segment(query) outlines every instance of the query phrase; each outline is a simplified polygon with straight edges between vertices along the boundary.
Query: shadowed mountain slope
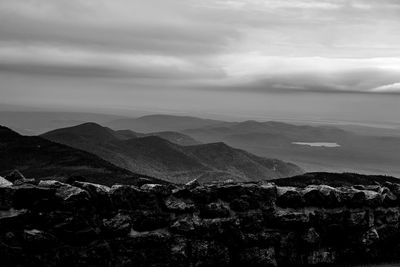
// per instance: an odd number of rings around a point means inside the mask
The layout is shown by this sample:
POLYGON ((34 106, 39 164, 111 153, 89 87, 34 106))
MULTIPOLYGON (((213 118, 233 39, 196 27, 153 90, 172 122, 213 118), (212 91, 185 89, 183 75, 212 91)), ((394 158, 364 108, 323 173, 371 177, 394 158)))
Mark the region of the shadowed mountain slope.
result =
MULTIPOLYGON (((140 177, 146 177, 116 166, 102 159, 97 156, 81 150, 47 140, 40 137, 30 136, 23 136, 5 127, 0 126, 0 176, 4 176, 16 169, 20 170, 26 176, 30 178, 51 179, 66 180, 64 179, 80 177, 92 182, 110 185, 116 183, 121 183, 134 184, 138 183, 140 177)), ((101 140, 106 139, 106 135, 99 135, 101 140)), ((86 136, 89 133, 85 132, 86 136)), ((156 179, 148 178, 157 181, 156 179)), ((101 142, 97 140, 94 142, 101 142)))
MULTIPOLYGON (((142 173, 175 182, 186 182, 192 179, 198 179, 202 182, 215 181, 222 181, 230 179, 238 181, 246 181, 263 180, 289 176, 302 173, 301 169, 295 165, 277 160, 258 157, 242 150, 232 148, 222 143, 197 145, 193 146, 183 146, 175 144, 157 136, 149 136, 126 139, 120 137, 121 132, 112 130, 93 123, 87 123, 78 126, 56 130, 43 134, 44 138, 90 152, 118 166, 137 172, 142 173)), ((128 133, 124 131, 124 137, 128 133)))

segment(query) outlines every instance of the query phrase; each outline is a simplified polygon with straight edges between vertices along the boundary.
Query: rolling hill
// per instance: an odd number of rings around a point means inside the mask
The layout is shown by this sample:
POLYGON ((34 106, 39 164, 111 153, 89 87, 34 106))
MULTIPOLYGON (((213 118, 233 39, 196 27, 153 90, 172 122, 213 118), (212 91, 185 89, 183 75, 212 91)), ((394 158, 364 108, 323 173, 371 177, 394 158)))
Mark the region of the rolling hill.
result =
POLYGON ((135 184, 140 183, 141 177, 149 179, 152 181, 161 181, 147 176, 138 174, 116 166, 102 159, 97 156, 81 150, 47 140, 40 137, 32 136, 23 136, 5 127, 0 126, 0 176, 4 176, 16 169, 20 170, 26 177, 32 178, 65 180, 71 178, 83 178, 88 181, 102 184, 111 185, 117 183, 135 184))
POLYGON ((135 137, 127 139, 127 132, 124 130, 124 138, 121 138, 121 132, 112 130, 94 123, 86 123, 78 126, 55 130, 41 135, 46 139, 90 152, 118 166, 137 172, 175 182, 186 182, 196 178, 202 182, 227 180, 246 181, 263 180, 291 176, 303 172, 298 166, 277 160, 258 157, 240 149, 235 149, 223 143, 205 144, 190 146, 182 146, 156 136, 135 137))

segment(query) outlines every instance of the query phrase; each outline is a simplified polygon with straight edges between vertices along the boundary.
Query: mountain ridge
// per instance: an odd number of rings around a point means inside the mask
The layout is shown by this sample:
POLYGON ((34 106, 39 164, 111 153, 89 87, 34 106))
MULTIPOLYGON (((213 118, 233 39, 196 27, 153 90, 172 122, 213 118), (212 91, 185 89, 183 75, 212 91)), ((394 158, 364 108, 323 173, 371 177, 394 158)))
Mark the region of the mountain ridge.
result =
MULTIPOLYGON (((116 165, 130 170, 165 179, 174 182, 186 182, 193 179, 208 180, 208 177, 214 177, 218 179, 231 179, 242 181, 260 179, 269 179, 293 175, 303 171, 298 166, 277 160, 269 159, 262 159, 254 155, 250 156, 247 152, 234 148, 222 143, 182 146, 156 136, 146 136, 121 140, 116 137, 110 139, 104 139, 100 144, 91 140, 99 140, 96 136, 88 137, 84 134, 74 133, 80 126, 73 126, 72 134, 69 128, 63 128, 43 134, 42 136, 47 139, 91 152, 116 165), (272 169, 276 164, 280 168, 272 169)), ((94 134, 103 135, 100 131, 105 131, 109 134, 110 129, 97 124, 91 124, 97 129, 90 132, 94 134)), ((83 125, 84 132, 87 125, 83 125)))
POLYGON ((85 151, 47 140, 37 136, 24 136, 19 134, 4 126, 0 126, 0 175, 4 176, 16 169, 20 170, 29 177, 45 179, 56 179, 63 180, 75 177, 80 177, 93 182, 111 185, 115 183, 119 183, 136 184, 140 178, 144 178, 155 181, 159 181, 148 176, 135 173, 116 166, 95 155, 85 151))

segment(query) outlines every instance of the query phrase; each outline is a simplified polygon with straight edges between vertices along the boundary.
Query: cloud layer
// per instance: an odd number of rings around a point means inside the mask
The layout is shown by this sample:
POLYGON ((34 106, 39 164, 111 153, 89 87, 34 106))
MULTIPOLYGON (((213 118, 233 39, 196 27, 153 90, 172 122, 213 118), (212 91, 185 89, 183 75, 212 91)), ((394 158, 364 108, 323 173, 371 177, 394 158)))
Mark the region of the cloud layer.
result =
MULTIPOLYGON (((80 89, 95 93, 99 84, 111 86, 117 102, 119 89, 122 96, 128 89, 140 95, 143 91, 185 90, 200 93, 218 92, 265 93, 328 93, 399 94, 400 72, 400 2, 396 0, 285 0, 147 0, 0 0, 0 74, 2 78, 0 95, 4 100, 11 95, 10 90, 15 86, 14 77, 21 77, 25 80, 33 79, 44 82, 40 94, 49 95, 56 90, 66 90, 69 84, 86 84, 80 89), (59 79, 61 89, 54 88, 51 79, 59 79)), ((18 82, 20 92, 25 85, 18 82)))

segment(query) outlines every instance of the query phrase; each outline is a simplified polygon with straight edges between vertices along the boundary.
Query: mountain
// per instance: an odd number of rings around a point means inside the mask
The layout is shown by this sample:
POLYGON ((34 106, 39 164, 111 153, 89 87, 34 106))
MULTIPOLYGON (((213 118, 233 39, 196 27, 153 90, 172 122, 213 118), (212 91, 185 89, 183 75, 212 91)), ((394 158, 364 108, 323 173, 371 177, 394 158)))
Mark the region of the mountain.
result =
POLYGON ((71 126, 90 121, 101 123, 108 121, 126 118, 122 116, 104 114, 77 112, 58 112, 36 111, 15 111, 1 110, 1 103, 0 105, 0 125, 5 125, 9 128, 23 135, 37 135, 54 129, 71 126))
POLYGON ((113 129, 128 129, 136 131, 145 133, 165 131, 178 131, 191 128, 195 128, 207 126, 216 125, 222 123, 222 121, 207 119, 185 116, 161 115, 150 115, 132 119, 120 119, 112 120, 103 124, 113 129))
MULTIPOLYGON (((143 175, 140 175, 114 165, 102 159, 97 156, 81 150, 47 140, 40 137, 32 136, 23 136, 6 127, 0 126, 0 176, 5 176, 16 169, 20 170, 25 176, 29 178, 52 179, 65 180, 69 178, 80 177, 84 177, 87 181, 110 185, 116 183, 122 183, 135 184, 140 182, 141 177, 156 181, 160 181, 143 175)), ((101 136, 97 142, 105 136, 101 136)))
POLYGON ((138 137, 155 136, 157 136, 168 141, 179 145, 186 146, 197 145, 201 144, 200 142, 187 135, 178 132, 168 131, 164 131, 160 132, 157 132, 145 134, 139 134, 138 137))
MULTIPOLYGON (((301 169, 296 165, 273 159, 258 157, 242 150, 233 148, 221 143, 186 146, 179 145, 154 135, 127 139, 121 137, 121 132, 112 130, 94 123, 87 123, 77 126, 55 130, 41 135, 46 139, 90 152, 122 168, 175 182, 186 182, 196 178, 202 182, 215 181, 222 181, 230 179, 241 181, 262 180, 289 176, 302 173, 301 169)), ((123 131, 125 138, 129 132, 123 131)))
POLYGON ((362 134, 330 126, 307 126, 276 122, 244 121, 246 122, 226 122, 219 125, 215 125, 183 130, 182 132, 202 142, 224 142, 231 146, 245 150, 262 157, 275 157, 285 161, 293 162, 308 171, 337 172, 352 172, 374 174, 383 174, 395 176, 400 176, 400 153, 400 136, 376 136, 372 134, 362 134))
POLYGON ((113 135, 119 139, 124 140, 126 140, 134 138, 152 136, 157 136, 161 138, 169 141, 176 144, 184 146, 194 145, 201 144, 201 143, 189 136, 178 132, 169 131, 157 132, 148 133, 144 134, 145 133, 140 133, 129 130, 116 130, 118 131, 113 131, 113 135))

